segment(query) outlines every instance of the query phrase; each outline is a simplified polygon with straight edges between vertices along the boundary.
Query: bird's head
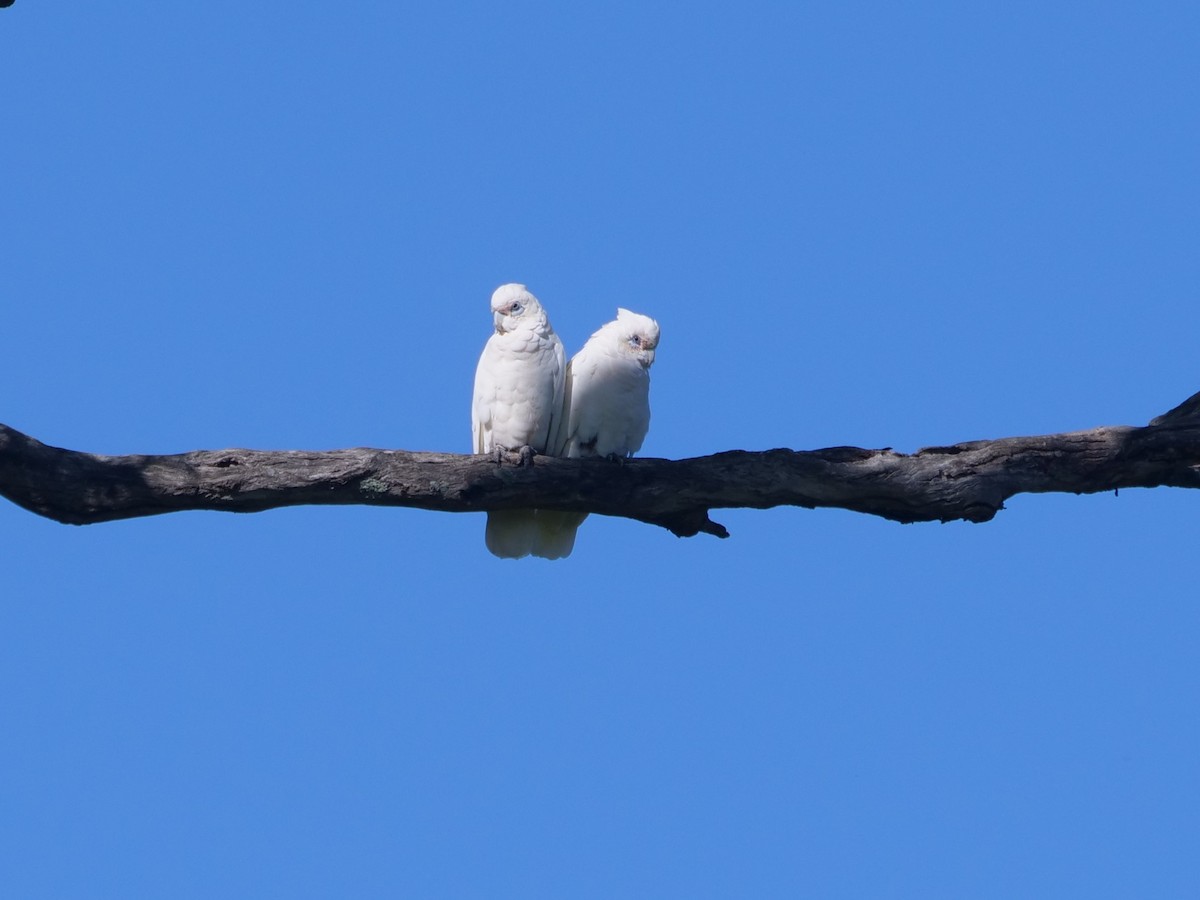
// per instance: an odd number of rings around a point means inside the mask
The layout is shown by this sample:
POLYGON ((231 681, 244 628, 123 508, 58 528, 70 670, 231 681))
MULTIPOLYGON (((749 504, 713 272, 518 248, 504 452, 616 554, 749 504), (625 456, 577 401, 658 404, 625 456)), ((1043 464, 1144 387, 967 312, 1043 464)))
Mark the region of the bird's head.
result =
POLYGON ((659 324, 649 317, 619 307, 616 324, 617 352, 629 355, 647 369, 653 364, 660 334, 659 324))
POLYGON ((495 290, 491 298, 491 306, 496 332, 500 334, 508 333, 523 327, 536 327, 545 317, 539 302, 522 284, 510 283, 501 286, 495 290))

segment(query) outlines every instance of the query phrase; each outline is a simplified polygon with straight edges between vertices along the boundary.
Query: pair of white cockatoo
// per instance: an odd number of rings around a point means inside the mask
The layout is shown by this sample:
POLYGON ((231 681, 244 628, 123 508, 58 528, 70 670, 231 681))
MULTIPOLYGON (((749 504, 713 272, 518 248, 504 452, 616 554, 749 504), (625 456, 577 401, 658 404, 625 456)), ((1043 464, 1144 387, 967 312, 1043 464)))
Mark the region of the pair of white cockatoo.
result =
MULTIPOLYGON (((493 293, 491 303, 495 331, 486 344, 477 367, 472 408, 473 451, 480 454, 518 449, 527 462, 533 453, 567 457, 628 457, 640 449, 649 427, 649 372, 659 340, 659 325, 649 317, 618 308, 617 318, 596 331, 583 347, 567 364, 563 346, 538 300, 521 284, 504 284, 493 293)), ((520 558, 531 554, 554 560, 571 554, 577 529, 587 514, 531 509, 489 511, 485 537, 488 549, 498 557, 520 558)))

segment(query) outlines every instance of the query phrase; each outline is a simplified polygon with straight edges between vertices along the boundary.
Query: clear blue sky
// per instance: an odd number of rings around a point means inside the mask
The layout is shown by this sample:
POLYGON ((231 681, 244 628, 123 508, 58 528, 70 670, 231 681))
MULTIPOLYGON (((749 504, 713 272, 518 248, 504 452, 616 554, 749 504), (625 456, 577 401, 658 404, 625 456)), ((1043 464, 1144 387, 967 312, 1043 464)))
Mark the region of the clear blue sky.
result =
MULTIPOLYGON (((571 353, 621 305, 654 316, 662 325, 645 456, 684 457, 734 448, 920 445, 1147 421, 1200 389, 1195 335, 1200 331, 1200 13, 1193 4, 510 4, 18 2, 0 13, 0 349, 5 367, 0 420, 51 444, 111 454, 233 447, 468 450, 470 389, 497 284, 522 280, 541 298, 571 353)), ((1200 494, 1162 489, 1093 496, 1018 496, 993 523, 903 526, 839 511, 720 511, 732 539, 683 539, 635 522, 592 517, 568 562, 498 561, 484 551, 482 516, 365 508, 304 508, 244 516, 200 512, 71 529, 0 503, 0 893, 7 897, 452 897, 1193 898, 1200 895, 1200 606, 1195 569, 1200 494)))

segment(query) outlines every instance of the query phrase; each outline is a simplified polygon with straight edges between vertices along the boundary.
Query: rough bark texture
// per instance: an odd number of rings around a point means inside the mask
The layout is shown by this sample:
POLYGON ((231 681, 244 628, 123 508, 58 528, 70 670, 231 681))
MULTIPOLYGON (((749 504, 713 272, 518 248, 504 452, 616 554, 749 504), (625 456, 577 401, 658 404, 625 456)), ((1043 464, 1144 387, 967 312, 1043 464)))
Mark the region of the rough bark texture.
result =
POLYGON ((1200 397, 1199 393, 1145 427, 1115 426, 1045 436, 1008 438, 926 448, 913 454, 845 447, 812 450, 729 451, 692 459, 566 460, 537 457, 531 466, 518 465, 515 454, 499 466, 490 457, 359 448, 328 451, 261 451, 237 449, 151 456, 101 456, 48 446, 0 424, 0 494, 31 511, 63 523, 85 524, 184 510, 248 512, 305 504, 361 504, 403 506, 454 512, 530 507, 571 510, 626 517, 665 527, 680 536, 729 534, 708 515, 715 508, 838 507, 904 522, 992 519, 1011 495, 1026 492, 1095 492, 1134 487, 1200 487, 1200 397))

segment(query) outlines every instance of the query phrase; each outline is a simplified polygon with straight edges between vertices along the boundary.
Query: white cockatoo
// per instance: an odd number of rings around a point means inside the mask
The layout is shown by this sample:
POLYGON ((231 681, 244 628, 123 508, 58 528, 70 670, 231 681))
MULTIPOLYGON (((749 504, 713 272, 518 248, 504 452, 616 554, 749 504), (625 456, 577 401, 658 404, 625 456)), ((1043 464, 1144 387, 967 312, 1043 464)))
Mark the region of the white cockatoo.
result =
MULTIPOLYGON (((562 342, 555 333, 539 301, 522 284, 505 284, 496 289, 490 300, 495 332, 487 341, 476 370, 472 408, 473 449, 475 453, 498 453, 503 450, 518 450, 527 462, 531 453, 551 454, 561 443, 561 431, 564 406, 565 354, 562 342)), ((534 552, 537 535, 536 510, 489 511, 485 539, 488 549, 498 557, 519 558, 534 552)))
MULTIPOLYGON (((602 326, 572 359, 567 367, 564 424, 555 454, 570 458, 593 457, 626 458, 639 450, 648 431, 650 419, 649 393, 650 373, 660 335, 658 323, 650 317, 618 308, 617 319, 602 326)), ((576 531, 587 514, 541 510, 538 517, 537 554, 552 559, 568 556, 573 548, 576 531)))

